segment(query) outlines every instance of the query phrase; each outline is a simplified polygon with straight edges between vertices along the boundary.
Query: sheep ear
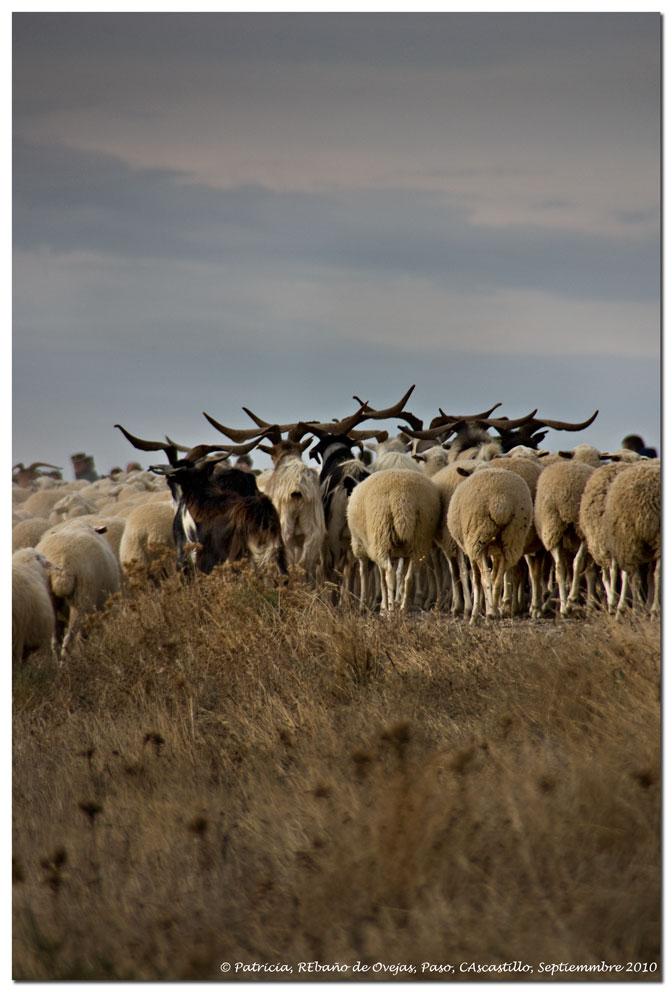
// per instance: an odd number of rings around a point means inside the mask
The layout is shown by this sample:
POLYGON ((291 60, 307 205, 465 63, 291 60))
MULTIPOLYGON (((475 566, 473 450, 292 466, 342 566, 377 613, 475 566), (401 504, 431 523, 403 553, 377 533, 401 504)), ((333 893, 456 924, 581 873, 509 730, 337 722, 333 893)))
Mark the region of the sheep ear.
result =
POLYGON ((457 473, 462 476, 464 477, 468 477, 471 473, 470 471, 464 468, 460 467, 457 468, 457 473))
POLYGON ((573 457, 573 453, 570 451, 559 451, 558 454, 561 457, 565 459, 570 459, 573 457))
POLYGON ((101 525, 99 526, 95 526, 94 528, 95 532, 99 534, 103 534, 107 533, 107 526, 105 525, 101 525))
POLYGON ((546 457, 551 453, 548 451, 541 451, 543 452, 538 452, 537 456, 538 458, 542 458, 546 457))

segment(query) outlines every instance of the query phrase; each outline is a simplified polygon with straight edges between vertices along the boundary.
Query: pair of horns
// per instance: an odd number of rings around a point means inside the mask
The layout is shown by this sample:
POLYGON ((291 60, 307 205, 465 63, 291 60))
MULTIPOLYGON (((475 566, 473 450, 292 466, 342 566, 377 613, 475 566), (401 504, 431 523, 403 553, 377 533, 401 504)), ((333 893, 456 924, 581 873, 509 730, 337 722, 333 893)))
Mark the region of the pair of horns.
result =
POLYGON ((137 449, 148 452, 161 450, 165 452, 171 466, 177 465, 178 457, 178 452, 185 452, 185 460, 194 463, 212 453, 217 452, 224 452, 225 457, 231 454, 246 454, 256 446, 258 441, 248 445, 200 445, 190 448, 177 444, 167 437, 165 441, 151 441, 140 438, 132 434, 119 424, 114 424, 115 428, 119 429, 129 442, 137 449))
MULTIPOLYGON (((257 429, 234 429, 227 427, 205 412, 204 416, 213 427, 234 441, 243 441, 253 438, 259 438, 265 434, 273 443, 280 443, 282 433, 287 432, 287 439, 296 442, 300 441, 306 433, 339 435, 350 435, 360 423, 366 420, 381 420, 399 416, 403 418, 411 418, 421 427, 422 423, 410 413, 404 412, 404 407, 415 387, 413 384, 397 403, 381 411, 371 407, 367 401, 363 401, 357 397, 353 397, 359 404, 359 409, 344 419, 331 422, 307 421, 284 424, 272 424, 259 417, 248 408, 243 407, 244 411, 257 426, 257 429)), ((386 432, 357 432, 356 440, 363 440, 380 435, 386 432)))
POLYGON ((536 418, 537 409, 523 417, 513 420, 506 417, 492 419, 478 415, 449 420, 426 431, 406 431, 413 437, 425 440, 437 438, 441 435, 447 436, 451 433, 456 432, 466 425, 474 425, 480 427, 493 427, 501 436, 506 436, 515 431, 520 431, 520 438, 530 436, 541 428, 547 428, 566 431, 580 431, 585 429, 593 423, 599 413, 598 409, 585 421, 576 423, 536 418))

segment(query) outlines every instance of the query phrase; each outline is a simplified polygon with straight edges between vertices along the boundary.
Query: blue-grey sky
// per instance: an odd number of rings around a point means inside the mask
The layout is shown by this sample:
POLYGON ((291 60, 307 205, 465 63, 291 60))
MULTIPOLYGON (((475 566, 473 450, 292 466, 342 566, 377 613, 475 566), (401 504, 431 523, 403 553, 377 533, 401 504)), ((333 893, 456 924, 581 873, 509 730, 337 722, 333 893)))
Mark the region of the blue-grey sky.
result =
POLYGON ((413 412, 429 418, 439 407, 468 413, 500 401, 510 417, 538 407, 542 416, 581 420, 598 407, 601 415, 586 435, 549 435, 556 446, 583 439, 608 448, 634 430, 659 445, 659 299, 660 17, 654 14, 14 14, 14 457, 27 462, 43 458, 65 466, 75 449, 92 452, 101 471, 135 454, 111 426, 118 421, 145 437, 173 436, 187 444, 218 439, 200 415, 203 408, 231 425, 246 425, 243 402, 270 419, 329 418, 350 412, 353 392, 388 406, 414 381, 413 412))

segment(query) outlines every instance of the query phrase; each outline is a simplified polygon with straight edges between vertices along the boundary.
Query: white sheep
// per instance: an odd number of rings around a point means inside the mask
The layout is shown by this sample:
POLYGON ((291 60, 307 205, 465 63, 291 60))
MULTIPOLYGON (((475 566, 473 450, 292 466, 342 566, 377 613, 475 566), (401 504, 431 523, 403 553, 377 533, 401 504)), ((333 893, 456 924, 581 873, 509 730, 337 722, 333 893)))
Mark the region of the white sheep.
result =
POLYGON ((175 545, 173 526, 175 511, 171 503, 164 500, 147 502, 135 507, 126 519, 126 523, 119 550, 119 558, 123 571, 127 572, 134 567, 148 567, 167 550, 174 551, 175 545))
POLYGON ((12 486, 12 502, 13 506, 17 506, 25 502, 31 496, 31 490, 13 483, 12 486))
POLYGON ((588 443, 583 443, 575 446, 572 450, 558 452, 561 458, 570 458, 574 461, 588 465, 594 468, 598 468, 603 463, 604 457, 602 453, 598 449, 588 443))
POLYGON ((472 611, 472 623, 476 619, 480 606, 480 587, 485 593, 486 616, 492 617, 501 612, 501 596, 506 571, 518 563, 526 546, 533 517, 533 506, 529 487, 523 478, 513 472, 497 469, 470 470, 461 468, 468 477, 453 493, 448 512, 448 526, 452 536, 471 562, 474 575, 474 595, 472 611))
POLYGON ((58 524, 50 526, 43 534, 43 536, 50 536, 66 528, 81 524, 86 529, 92 529, 102 533, 118 561, 120 556, 120 545, 126 524, 126 519, 121 517, 111 517, 100 514, 93 514, 65 520, 58 524), (99 530, 104 527, 104 531, 99 530))
POLYGON ((21 510, 27 510, 31 515, 48 518, 55 504, 63 498, 64 494, 61 488, 53 488, 51 489, 34 491, 25 502, 21 504, 21 510))
MULTIPOLYGON (((139 493, 130 498, 126 499, 118 503, 105 503, 99 511, 107 515, 122 518, 127 518, 139 506, 155 502, 157 498, 156 494, 145 493, 139 494, 139 493)), ((163 497, 164 501, 170 501, 170 491, 163 497)))
POLYGON ((91 514, 97 509, 96 505, 92 500, 84 498, 80 493, 70 493, 55 503, 50 514, 49 519, 50 524, 58 524, 64 520, 91 514))
POLYGON ((34 515, 27 511, 20 508, 12 511, 12 527, 16 526, 18 523, 26 521, 33 519, 34 515))
POLYGON ((572 458, 560 460, 543 469, 538 481, 534 512, 534 521, 537 533, 547 551, 552 554, 555 564, 555 573, 560 599, 560 614, 566 617, 572 604, 578 600, 580 578, 586 555, 586 548, 579 522, 580 505, 583 492, 588 480, 595 469, 586 463, 572 458), (569 596, 567 590, 567 557, 572 554, 571 583, 569 596))
MULTIPOLYGON (((542 617, 543 566, 545 554, 533 520, 524 552, 530 583, 530 615, 534 618, 542 617)), ((490 468, 512 471, 520 476, 528 485, 533 504, 535 500, 538 481, 543 469, 543 464, 539 459, 523 455, 521 451, 530 451, 522 446, 518 446, 519 450, 514 454, 510 453, 506 456, 497 457, 485 463, 490 468)), ((510 602, 515 613, 521 604, 516 605, 516 599, 522 599, 523 586, 514 570, 509 570, 505 579, 504 605, 510 602)))
POLYGON ((49 577, 50 564, 44 556, 32 548, 25 548, 15 552, 12 557, 12 656, 14 664, 21 662, 30 652, 44 648, 51 649, 55 628, 55 615, 50 592, 49 577))
POLYGON ((366 443, 365 448, 373 452, 376 459, 389 452, 397 452, 401 453, 409 451, 409 442, 407 438, 398 435, 383 441, 366 443))
POLYGON ((440 445, 435 445, 414 456, 419 462, 424 473, 430 478, 437 474, 440 470, 449 465, 449 452, 440 445))
POLYGON ((381 612, 391 611, 397 602, 404 611, 407 607, 415 565, 430 553, 439 522, 441 501, 438 489, 422 472, 390 469, 372 474, 355 488, 348 502, 347 517, 353 553, 360 563, 360 594, 363 605, 367 602, 367 559, 376 563, 380 574, 382 599, 381 612))
POLYGON ((448 511, 453 494, 457 488, 465 479, 465 475, 457 470, 461 466, 465 466, 463 461, 445 467, 432 476, 432 482, 439 491, 442 502, 440 520, 436 535, 435 542, 442 552, 448 564, 451 586, 451 611, 454 615, 463 611, 465 616, 469 615, 472 609, 471 585, 467 563, 464 554, 450 532, 448 525, 448 511))
MULTIPOLYGON (((587 550, 593 561, 601 570, 602 581, 610 608, 615 603, 617 571, 616 564, 609 551, 607 526, 605 519, 605 508, 608 491, 616 476, 629 467, 627 462, 611 462, 603 465, 594 471, 588 480, 582 494, 579 513, 579 527, 586 543, 587 550)), ((593 568, 589 565, 586 571, 588 579, 588 605, 593 606, 596 600, 594 589, 593 568)))
POLYGON ((83 616, 103 607, 109 596, 120 590, 120 573, 119 566, 110 546, 103 536, 92 527, 79 523, 75 520, 63 525, 57 532, 43 536, 37 548, 52 565, 49 575, 51 593, 57 602, 57 640, 65 627, 61 648, 61 657, 65 653, 71 640, 77 632, 83 616))
POLYGON ((39 541, 42 535, 50 526, 48 520, 38 517, 31 517, 30 519, 17 522, 12 531, 12 550, 15 552, 23 548, 34 548, 39 541))
POLYGON ((660 461, 645 460, 629 466, 614 479, 608 491, 604 510, 607 549, 621 571, 621 593, 616 613, 621 613, 625 606, 628 589, 632 587, 633 605, 637 605, 641 598, 639 567, 646 564, 653 565, 653 583, 650 590, 652 615, 658 614, 660 606, 661 512, 660 485, 660 461))
POLYGON ((374 462, 370 468, 371 473, 392 470, 407 470, 422 473, 422 469, 410 454, 393 450, 383 452, 374 462))

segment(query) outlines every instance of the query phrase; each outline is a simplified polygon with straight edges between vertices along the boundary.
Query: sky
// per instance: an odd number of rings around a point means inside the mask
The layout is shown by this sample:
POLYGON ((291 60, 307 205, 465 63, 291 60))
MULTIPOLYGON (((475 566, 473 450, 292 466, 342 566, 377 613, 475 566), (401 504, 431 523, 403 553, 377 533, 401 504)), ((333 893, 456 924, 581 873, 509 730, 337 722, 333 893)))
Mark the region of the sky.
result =
POLYGON ((656 14, 31 14, 13 16, 13 460, 56 462, 71 477, 69 454, 86 449, 101 472, 139 456, 113 428, 115 422, 148 439, 170 435, 186 445, 222 439, 202 418, 203 409, 230 426, 248 426, 243 403, 270 421, 341 418, 354 409, 353 393, 380 407, 391 405, 415 382, 410 408, 419 416, 476 412, 499 402, 510 418, 537 408, 541 417, 579 421, 599 408, 597 421, 584 434, 548 434, 552 448, 585 441, 611 449, 632 431, 660 447, 660 17, 656 14))

